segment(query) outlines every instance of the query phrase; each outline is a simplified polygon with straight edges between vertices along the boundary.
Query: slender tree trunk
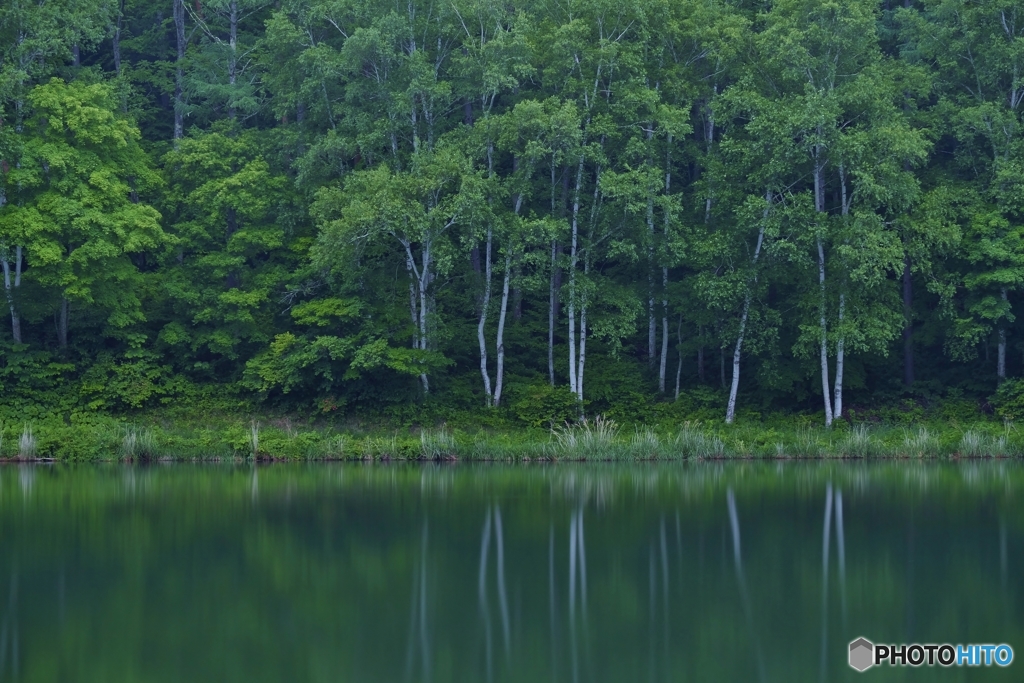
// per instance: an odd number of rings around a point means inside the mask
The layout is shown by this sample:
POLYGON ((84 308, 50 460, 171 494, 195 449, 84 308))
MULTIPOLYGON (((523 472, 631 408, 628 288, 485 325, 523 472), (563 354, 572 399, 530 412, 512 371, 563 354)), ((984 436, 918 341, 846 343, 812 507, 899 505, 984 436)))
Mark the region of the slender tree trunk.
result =
MULTIPOLYGON (((666 390, 666 367, 667 363, 669 334, 668 325, 668 267, 662 267, 662 343, 659 374, 659 391, 664 394, 666 390)), ((665 165, 664 189, 666 198, 670 195, 671 187, 671 151, 673 139, 671 133, 667 137, 667 147, 665 165)), ((670 221, 670 212, 666 208, 664 215, 663 236, 666 241, 669 235, 670 221)))
MULTIPOLYGON (((712 110, 710 101, 705 103, 706 117, 705 136, 706 153, 710 156, 714 140, 715 126, 714 112, 712 110)), ((708 181, 707 194, 705 204, 705 223, 710 222, 710 215, 712 207, 712 194, 710 186, 710 181, 708 181)), ((717 96, 717 83, 713 87, 714 96, 717 96)))
POLYGON ((230 52, 228 62, 229 101, 228 118, 234 120, 236 116, 236 109, 234 104, 235 96, 235 88, 237 77, 237 40, 238 18, 238 7, 237 0, 232 0, 229 4, 229 44, 230 52))
POLYGON ((62 297, 58 313, 57 329, 58 339, 58 344, 61 349, 66 349, 68 344, 68 328, 69 310, 70 306, 69 301, 66 297, 62 297))
POLYGON ((22 343, 22 336, 21 331, 20 318, 15 300, 14 291, 20 287, 22 264, 22 246, 15 246, 15 274, 12 283, 10 263, 6 255, 2 260, 2 264, 4 275, 5 292, 11 315, 12 327, 12 338, 17 343, 22 343))
POLYGON ((577 372, 576 341, 576 275, 578 259, 578 218, 580 203, 580 194, 584 159, 581 154, 578 163, 572 210, 570 256, 569 279, 568 324, 569 340, 569 374, 570 390, 579 396, 577 372))
MULTIPOLYGON (((834 383, 834 419, 838 419, 842 417, 843 404, 842 404, 844 369, 844 350, 845 340, 844 335, 841 334, 837 342, 837 352, 836 371, 834 383)), ((842 328, 845 310, 845 294, 841 292, 839 297, 838 318, 838 326, 842 328)))
POLYGON ((649 186, 648 191, 646 219, 648 231, 648 351, 648 365, 653 368, 656 355, 656 326, 654 270, 655 266, 654 234, 653 190, 649 186))
POLYGON ((821 335, 820 344, 820 360, 821 368, 826 427, 830 427, 833 419, 829 387, 829 367, 827 353, 827 329, 825 299, 825 263, 823 246, 820 237, 817 242, 819 273, 820 301, 819 310, 821 335))
POLYGON ((669 339, 667 290, 668 280, 668 268, 662 268, 662 286, 663 290, 662 309, 662 331, 661 350, 659 370, 659 392, 664 394, 666 390, 666 371, 668 352, 669 339))
POLYGON ((175 26, 176 42, 176 52, 174 107, 174 121, 173 138, 177 147, 177 141, 183 137, 183 117, 184 107, 183 98, 184 64, 186 44, 184 0, 173 0, 173 17, 175 26))
POLYGON ((496 382, 493 402, 495 406, 500 406, 503 384, 503 374, 505 353, 504 344, 504 330, 508 306, 512 265, 511 253, 506 253, 501 304, 499 314, 496 342, 497 348, 497 369, 496 382))
POLYGON ((700 345, 697 351, 697 361, 698 379, 701 384, 706 383, 705 362, 705 348, 703 344, 703 327, 701 326, 698 332, 700 339, 700 345))
MULTIPOLYGON (((736 402, 740 376, 740 366, 742 349, 745 333, 745 328, 748 318, 752 294, 749 284, 745 295, 733 357, 732 378, 729 397, 727 405, 726 423, 730 424, 734 421, 736 402)), ((771 194, 768 190, 765 197, 766 205, 757 240, 754 254, 752 258, 752 265, 755 269, 762 246, 771 202, 771 194)), ((756 270, 753 276, 753 284, 757 282, 756 270)))
MULTIPOLYGON (((577 384, 577 394, 582 410, 584 376, 586 355, 587 327, 587 318, 589 298, 585 295, 580 303, 579 355, 578 359, 577 384)), ((596 219, 600 196, 600 187, 599 180, 602 166, 598 165, 596 170, 588 233, 588 244, 593 246, 595 239, 596 219)), ((588 277, 592 254, 589 250, 584 253, 584 275, 588 277)), ((603 135, 601 144, 603 148, 605 139, 603 135)))
POLYGON ((560 287, 561 271, 557 263, 557 256, 559 249, 557 241, 552 239, 551 246, 551 269, 549 287, 548 337, 548 372, 550 385, 555 387, 554 350, 554 335, 557 322, 558 302, 558 291, 560 287))
POLYGON ((112 36, 112 48, 115 71, 116 76, 120 77, 122 69, 121 60, 120 40, 123 23, 124 13, 124 6, 125 0, 120 0, 119 4, 118 13, 112 36))
POLYGON ((679 315, 677 330, 677 341, 679 348, 676 375, 674 400, 678 400, 679 398, 681 387, 681 377, 683 366, 683 361, 682 346, 683 342, 682 335, 682 327, 683 317, 681 312, 679 315))
MULTIPOLYGON (((816 239, 818 257, 820 297, 819 312, 821 334, 820 347, 820 356, 826 427, 830 427, 833 420, 829 383, 829 368, 827 350, 826 287, 825 262, 824 247, 820 235, 816 239)), ((814 153, 815 166, 814 175, 815 212, 821 217, 824 212, 824 165, 820 158, 820 146, 816 146, 814 153)), ((821 131, 820 126, 818 132, 820 137, 821 131)))
MULTIPOLYGON (((420 308, 419 312, 420 338, 420 349, 426 351, 429 347, 428 321, 427 321, 429 305, 427 289, 430 281, 431 256, 430 251, 431 244, 429 239, 424 241, 421 247, 421 262, 419 286, 419 296, 420 308)), ((429 381, 426 373, 421 373, 421 381, 425 394, 429 392, 429 381)))
POLYGON ((913 330, 912 289, 911 265, 909 255, 905 255, 903 275, 903 300, 904 326, 902 334, 903 340, 903 355, 904 385, 909 388, 914 382, 914 362, 912 334, 913 330))
MULTIPOLYGON (((1000 326, 998 330, 997 365, 997 379, 1000 384, 1006 379, 1006 327, 1000 326)), ((1008 299, 1008 293, 1005 287, 1001 289, 1001 298, 1005 303, 1008 299)))
POLYGON ((478 327, 478 339, 480 355, 480 367, 485 393, 485 402, 488 407, 492 406, 493 400, 492 389, 488 366, 487 353, 487 345, 485 335, 485 331, 491 294, 492 272, 492 254, 493 228, 489 225, 487 229, 485 252, 485 261, 484 268, 485 276, 484 293, 481 300, 478 327))

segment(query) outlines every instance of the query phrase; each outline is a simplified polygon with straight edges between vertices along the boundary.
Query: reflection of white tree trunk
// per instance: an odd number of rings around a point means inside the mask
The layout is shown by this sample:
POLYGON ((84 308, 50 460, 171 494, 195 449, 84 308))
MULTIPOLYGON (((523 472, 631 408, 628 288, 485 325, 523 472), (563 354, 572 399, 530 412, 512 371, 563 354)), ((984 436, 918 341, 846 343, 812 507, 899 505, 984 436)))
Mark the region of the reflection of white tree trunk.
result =
POLYGON ((422 680, 429 683, 432 672, 431 667, 427 607, 427 574, 426 565, 428 534, 427 522, 424 522, 422 534, 421 549, 421 555, 413 573, 413 584, 411 598, 410 621, 407 642, 406 671, 405 678, 409 681, 412 677, 416 656, 416 650, 420 649, 420 659, 422 670, 422 680))
POLYGON ((549 583, 550 605, 550 624, 552 655, 552 675, 553 679, 557 679, 559 659, 558 655, 560 651, 558 634, 557 615, 555 569, 554 557, 555 541, 554 525, 551 523, 549 534, 549 583))
POLYGON ((493 680, 493 657, 491 619, 487 588, 488 562, 493 524, 496 549, 496 575, 500 615, 502 622, 502 632, 506 656, 510 656, 510 623, 505 574, 503 528, 500 510, 496 505, 492 510, 488 510, 482 533, 478 580, 478 594, 484 629, 487 673, 488 680, 493 680))
POLYGON ((485 655, 488 681, 493 680, 493 664, 490 611, 486 588, 486 580, 491 530, 491 510, 488 509, 482 533, 478 583, 478 594, 482 619, 484 623, 485 655))
POLYGON ((740 531, 734 493, 731 487, 727 490, 727 505, 729 514, 733 543, 734 564, 740 593, 741 601, 744 611, 749 634, 754 647, 759 680, 766 681, 766 676, 760 642, 754 626, 752 611, 743 568, 741 556, 740 531))
POLYGON ((503 534, 500 508, 495 507, 495 516, 497 551, 497 575, 499 598, 499 604, 501 612, 504 641, 506 656, 510 655, 510 630, 509 615, 504 568, 503 534))
POLYGON ((569 593, 570 644, 571 648, 573 678, 574 682, 579 680, 579 663, 576 622, 576 597, 577 575, 579 579, 581 613, 583 618, 585 628, 587 613, 587 589, 586 560, 583 521, 583 511, 581 507, 572 514, 570 521, 569 557, 570 564, 569 593))
POLYGON ((828 621, 828 572, 831 519, 833 504, 833 492, 831 482, 826 486, 826 499, 824 516, 823 535, 822 568, 822 612, 821 631, 820 680, 825 680, 828 621))
POLYGON ((841 490, 837 490, 835 496, 835 509, 837 533, 837 542, 841 599, 842 618, 845 626, 847 613, 846 600, 846 593, 845 589, 846 577, 845 548, 843 513, 841 490))

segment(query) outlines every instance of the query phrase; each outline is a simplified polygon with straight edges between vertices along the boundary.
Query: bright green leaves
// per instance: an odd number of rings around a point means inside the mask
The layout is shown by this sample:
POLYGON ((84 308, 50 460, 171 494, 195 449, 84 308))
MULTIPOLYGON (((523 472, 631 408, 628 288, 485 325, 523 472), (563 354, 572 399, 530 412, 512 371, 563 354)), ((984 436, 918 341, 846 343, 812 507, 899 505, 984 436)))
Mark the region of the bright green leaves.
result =
POLYGON ((62 299, 103 310, 109 326, 120 329, 143 318, 136 285, 138 274, 130 255, 161 248, 169 241, 160 226, 160 215, 154 208, 133 198, 159 187, 160 183, 138 142, 139 132, 132 124, 114 113, 110 87, 101 84, 65 83, 56 79, 35 89, 28 95, 33 115, 26 125, 20 164, 4 177, 9 203, 0 210, 0 219, 6 240, 25 245, 28 265, 26 276, 53 293, 53 307, 62 299))
POLYGON ((169 306, 194 325, 188 336, 189 346, 226 358, 234 358, 245 343, 268 341, 275 305, 300 255, 283 248, 289 233, 284 220, 295 197, 285 177, 270 168, 254 135, 218 131, 182 139, 178 147, 163 158, 168 179, 167 212, 174 222, 177 243, 167 254, 168 276, 165 283, 169 306))

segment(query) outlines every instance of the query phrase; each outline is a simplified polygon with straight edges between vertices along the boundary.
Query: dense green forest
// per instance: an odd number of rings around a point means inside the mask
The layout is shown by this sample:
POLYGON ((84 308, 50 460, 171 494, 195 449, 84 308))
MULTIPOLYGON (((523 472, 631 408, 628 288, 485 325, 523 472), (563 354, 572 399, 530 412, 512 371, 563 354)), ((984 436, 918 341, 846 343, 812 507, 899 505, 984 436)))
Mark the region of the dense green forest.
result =
POLYGON ((191 401, 214 390, 272 407, 321 414, 375 413, 410 416, 428 407, 507 414, 531 425, 583 410, 636 421, 702 406, 726 418, 790 410, 824 415, 824 423, 881 406, 951 401, 1012 410, 1024 389, 1024 321, 1014 314, 1024 299, 1024 0, 823 1, 819 0, 442 0, 5 0, 0 7, 0 261, 10 322, 0 328, 0 400, 17 410, 48 401, 77 410, 122 412, 191 401))

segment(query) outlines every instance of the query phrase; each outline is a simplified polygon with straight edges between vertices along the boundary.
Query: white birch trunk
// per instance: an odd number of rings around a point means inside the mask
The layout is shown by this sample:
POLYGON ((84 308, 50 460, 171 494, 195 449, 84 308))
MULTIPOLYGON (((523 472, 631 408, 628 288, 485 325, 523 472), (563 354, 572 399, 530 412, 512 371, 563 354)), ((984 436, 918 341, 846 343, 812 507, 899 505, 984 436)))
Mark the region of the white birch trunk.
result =
MULTIPOLYGON (((548 337, 548 370, 550 386, 555 387, 554 356, 554 334, 556 322, 555 317, 555 311, 557 300, 556 282, 557 278, 557 240, 551 240, 551 250, 549 288, 548 337)), ((550 169, 550 178, 551 188, 550 203, 551 207, 550 216, 554 220, 556 212, 555 185, 556 181, 555 164, 555 157, 552 153, 550 169)))
MULTIPOLYGON (((845 353, 845 333, 843 327, 845 311, 845 294, 841 286, 838 311, 838 331, 836 372, 834 382, 834 419, 841 419, 843 407, 842 402, 845 353)), ((841 163, 839 167, 841 198, 841 212, 845 221, 848 217, 852 198, 847 191, 845 166, 841 163)))
POLYGON ((820 304, 819 308, 821 333, 820 346, 820 360, 821 368, 826 427, 830 427, 833 419, 829 387, 829 369, 827 351, 827 327, 825 301, 825 262, 823 246, 819 237, 817 244, 819 272, 820 304))
POLYGON ((551 245, 551 269, 549 285, 548 339, 548 365, 549 381, 552 388, 555 384, 554 359, 554 352, 553 348, 554 340, 554 333, 556 322, 555 318, 556 298, 558 294, 556 290, 557 264, 557 241, 552 240, 551 245))
MULTIPOLYGON (((1000 326, 998 333, 997 364, 997 379, 1000 383, 1004 381, 1006 377, 1006 331, 1004 327, 1000 326)), ((1004 302, 1008 300, 1008 293, 1006 288, 1001 288, 1001 297, 1004 302)))
MULTIPOLYGON (((826 427, 831 427, 833 416, 830 395, 828 358, 827 349, 826 290, 825 259, 823 243, 820 234, 816 240, 818 257, 820 297, 819 314, 821 331, 820 348, 820 356, 826 427)), ((820 145, 816 145, 814 152, 814 187, 815 211, 819 216, 824 213, 824 185, 823 178, 824 166, 820 158, 820 145)), ((819 137, 821 134, 821 125, 818 129, 819 137)))
POLYGON ((653 193, 652 189, 648 187, 648 194, 646 218, 648 233, 648 351, 648 364, 653 367, 656 355, 656 323, 654 277, 654 234, 653 193))
POLYGON ((176 148, 179 140, 183 137, 183 125, 184 105, 183 101, 184 63, 186 45, 184 0, 174 0, 172 11, 175 26, 176 46, 174 109, 174 117, 173 138, 176 148))
MULTIPOLYGON (((745 297, 733 357, 732 378, 727 406, 726 423, 731 425, 734 420, 740 373, 740 367, 743 341, 745 336, 745 329, 748 318, 751 299, 751 292, 749 286, 745 297)), ((752 265, 755 269, 762 246, 771 203, 771 191, 766 191, 766 204, 752 260, 752 265)), ((756 271, 753 277, 754 284, 757 280, 756 271)))
POLYGON ((229 3, 229 47, 228 70, 228 79, 230 88, 228 116, 231 120, 235 118, 235 107, 233 103, 234 97, 234 88, 237 78, 237 40, 238 18, 238 9, 237 0, 232 0, 229 3))
POLYGON ((20 316, 15 303, 14 290, 20 287, 22 264, 22 247, 18 245, 15 249, 15 274, 12 283, 10 263, 6 256, 2 259, 2 264, 4 275, 5 292, 11 315, 12 327, 12 338, 17 343, 22 343, 20 320, 20 316))
POLYGON ((570 390, 575 394, 579 395, 577 372, 576 341, 576 273, 578 261, 578 218, 580 203, 580 193, 584 160, 581 154, 578 164, 574 193, 571 226, 569 281, 568 321, 569 343, 569 376, 570 390))
POLYGON ((487 354, 487 345, 485 335, 485 331, 491 294, 492 274, 492 260, 493 227, 488 226, 486 239, 485 254, 485 279, 484 292, 481 303, 480 315, 478 323, 478 339, 480 355, 480 366, 485 392, 485 402, 488 407, 492 406, 493 398, 491 380, 489 374, 487 354))
MULTIPOLYGON (((834 419, 839 419, 842 415, 843 406, 842 402, 843 386, 844 362, 844 347, 845 339, 841 333, 837 343, 837 354, 836 371, 834 383, 834 419)), ((838 320, 838 326, 842 329, 845 310, 845 294, 841 292, 839 297, 838 320)))
MULTIPOLYGON (((580 303, 579 349, 577 378, 577 395, 582 409, 583 393, 583 384, 586 354, 588 297, 584 296, 580 303)), ((600 196, 600 189, 599 180, 602 168, 598 165, 595 175, 594 191, 592 200, 590 220, 588 235, 588 243, 593 246, 598 205, 600 196)), ((584 276, 589 275, 589 268, 592 255, 588 249, 584 256, 584 276)), ((602 148, 605 139, 602 135, 602 148)))
MULTIPOLYGON (((662 267, 662 343, 659 373, 659 391, 664 394, 666 389, 666 367, 667 363, 669 334, 668 327, 668 267, 662 267)), ((671 193, 671 151, 673 138, 670 132, 667 136, 664 188, 666 198, 671 193)), ((669 239, 670 215, 666 208, 664 215, 663 235, 665 240, 669 239)))
POLYGON ((503 384, 503 374, 505 353, 503 337, 509 297, 512 260, 510 254, 506 254, 502 296, 498 322, 496 341, 497 351, 497 367, 496 382, 493 400, 494 407, 500 406, 503 384))
POLYGON ((677 331, 677 342, 679 346, 679 350, 676 373, 675 388, 674 400, 678 400, 679 398, 681 387, 681 377, 683 366, 682 343, 682 315, 680 313, 677 331))
POLYGON ((666 389, 666 371, 668 351, 669 336, 668 325, 668 303, 667 298, 668 268, 662 268, 662 286, 663 290, 662 307, 662 332, 661 349, 659 371, 659 392, 664 394, 666 389))

